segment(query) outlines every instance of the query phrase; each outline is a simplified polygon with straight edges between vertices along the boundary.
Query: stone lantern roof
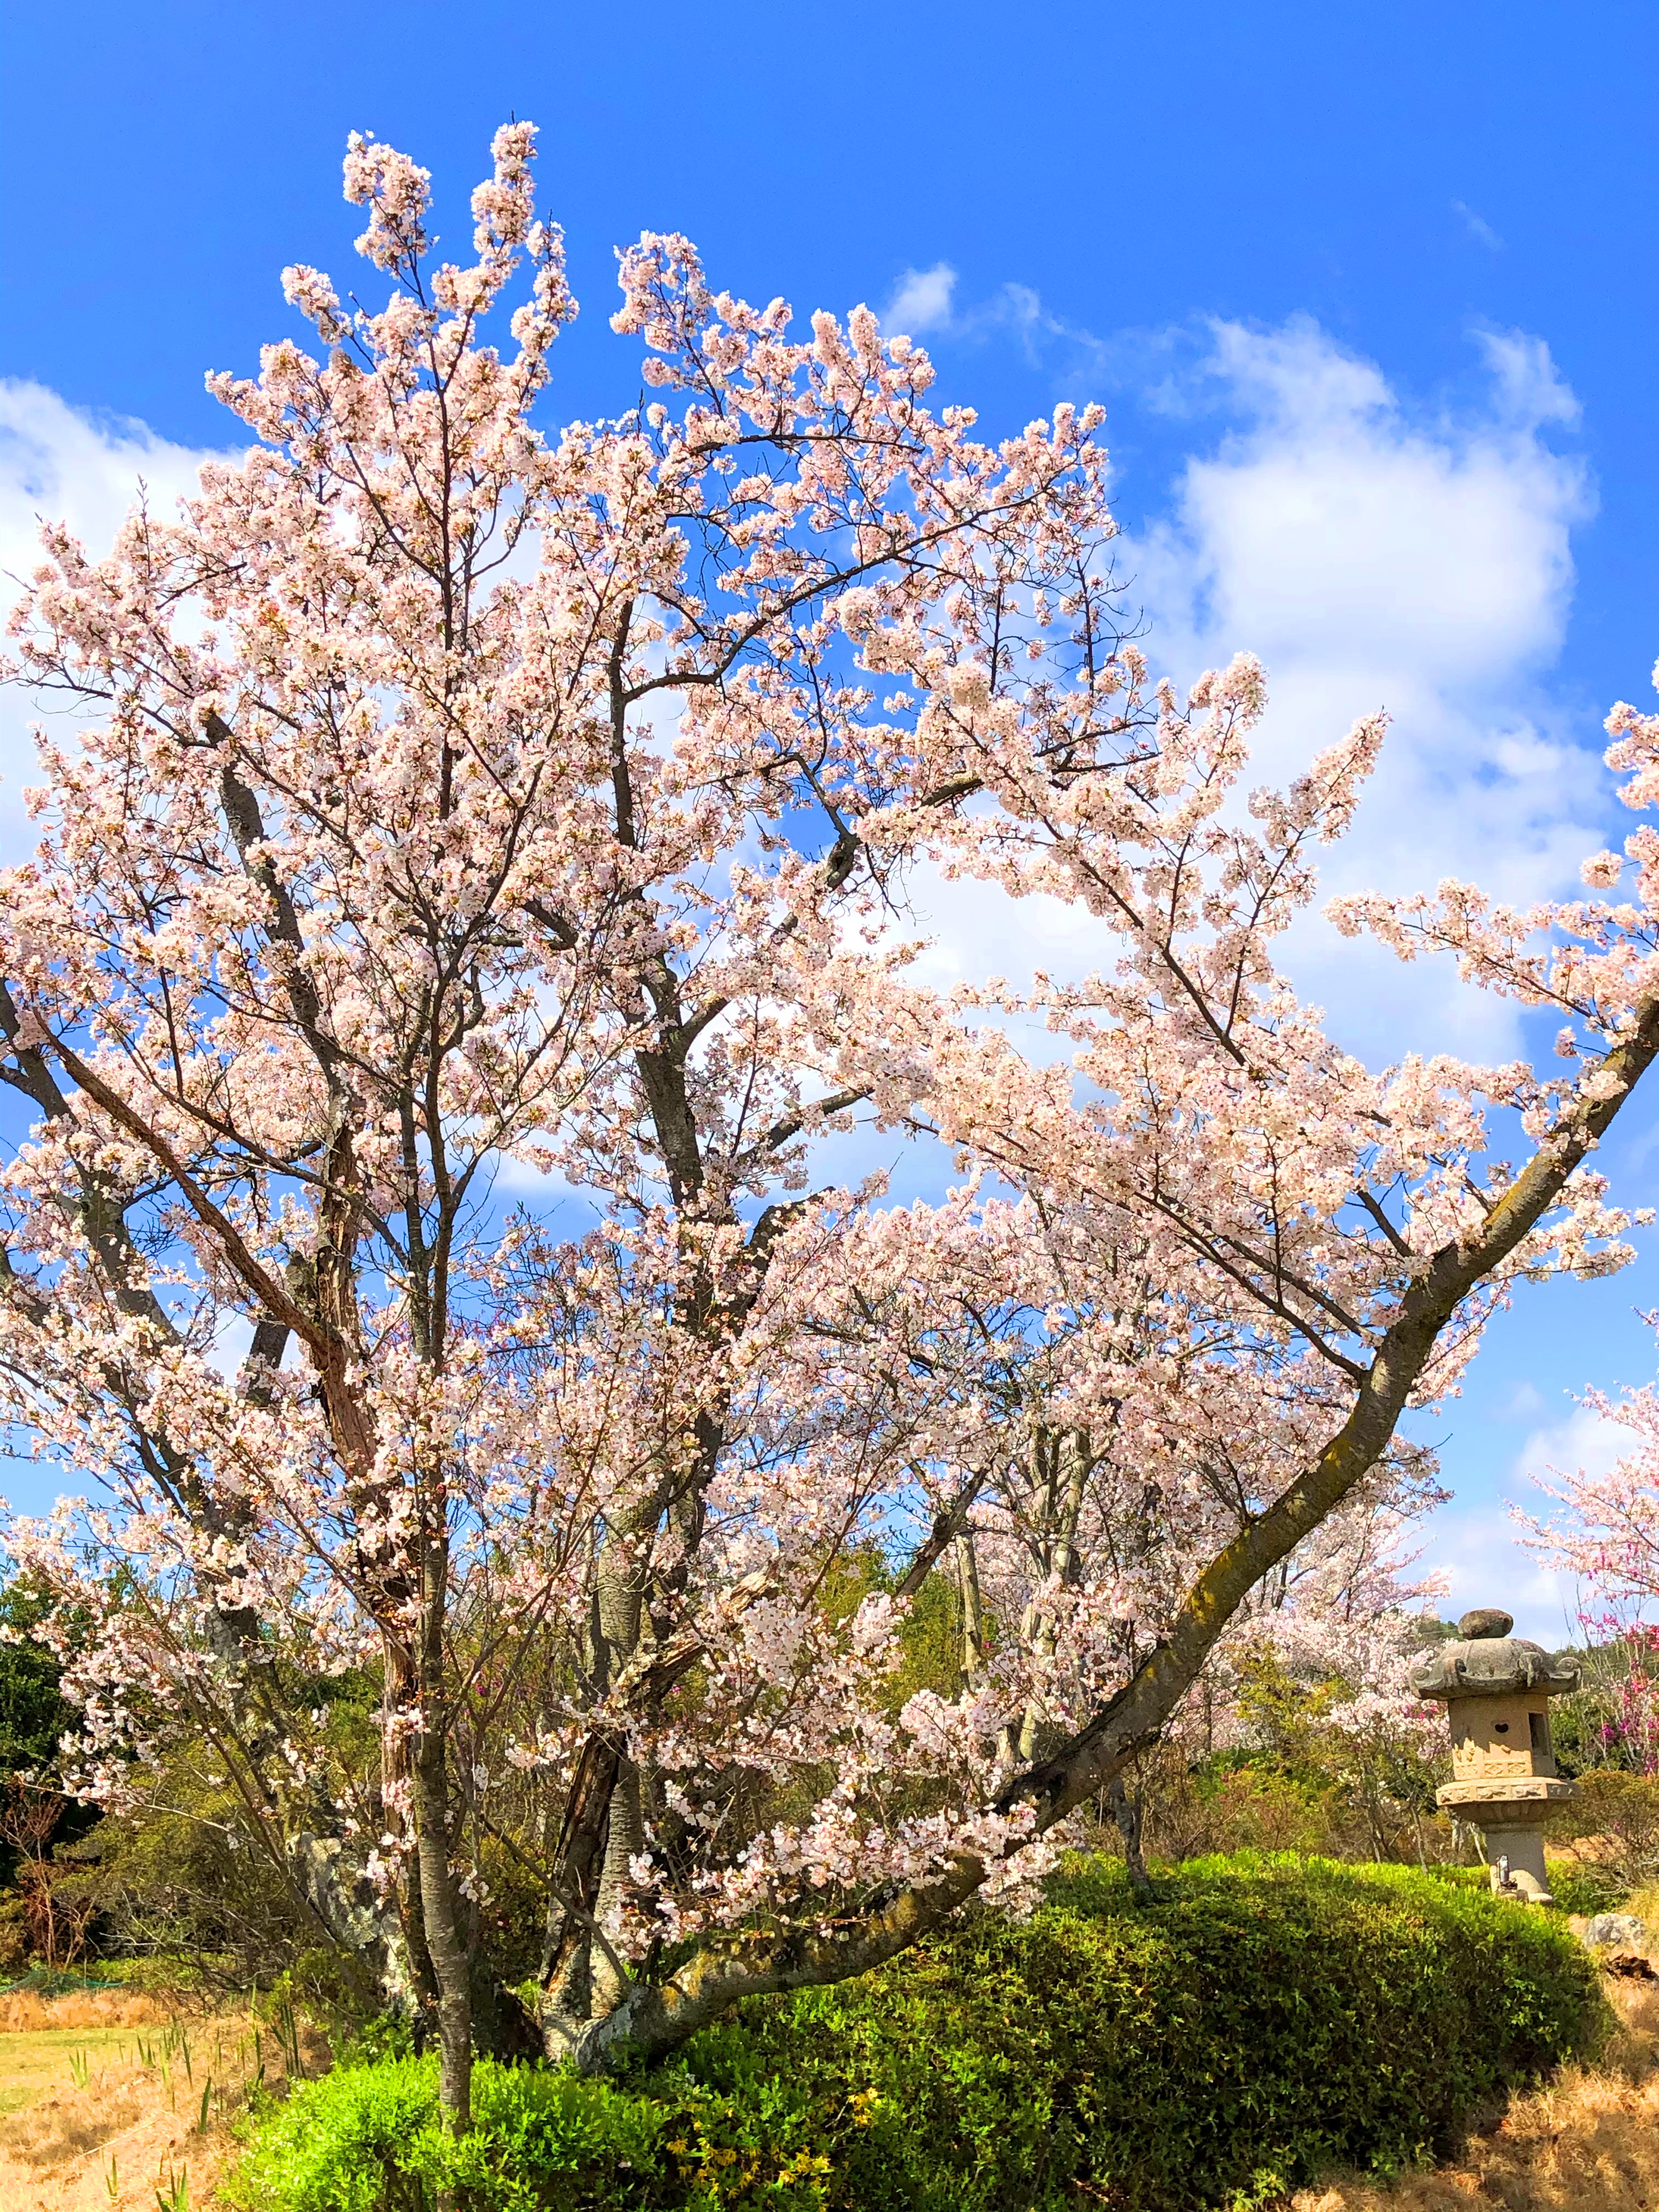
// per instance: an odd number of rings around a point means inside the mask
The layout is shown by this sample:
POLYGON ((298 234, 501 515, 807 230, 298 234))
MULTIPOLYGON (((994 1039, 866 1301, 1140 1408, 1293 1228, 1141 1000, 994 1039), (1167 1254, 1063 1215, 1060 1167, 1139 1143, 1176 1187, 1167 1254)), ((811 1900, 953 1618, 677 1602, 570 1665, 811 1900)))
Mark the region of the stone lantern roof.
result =
POLYGON ((1569 1652, 1549 1654, 1534 1642, 1511 1635, 1512 1616, 1496 1608, 1482 1608, 1462 1615, 1458 1624, 1461 1638, 1438 1646, 1413 1667, 1409 1679, 1415 1692, 1426 1698, 1443 1701, 1482 1697, 1510 1697, 1531 1692, 1551 1696, 1575 1691, 1581 1678, 1576 1657, 1569 1652))

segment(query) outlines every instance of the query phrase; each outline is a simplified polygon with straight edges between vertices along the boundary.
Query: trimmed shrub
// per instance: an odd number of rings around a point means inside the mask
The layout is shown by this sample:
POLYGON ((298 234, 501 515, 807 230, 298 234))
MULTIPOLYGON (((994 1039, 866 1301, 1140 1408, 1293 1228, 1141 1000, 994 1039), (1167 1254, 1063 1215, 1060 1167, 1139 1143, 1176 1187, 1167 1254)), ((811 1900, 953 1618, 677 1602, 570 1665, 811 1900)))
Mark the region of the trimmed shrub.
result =
POLYGON ((1079 1864, 1024 1926, 985 1913, 860 1982, 761 2003, 700 2036, 674 2063, 614 2086, 580 2081, 562 2071, 478 2068, 477 2132, 456 2151, 436 2131, 434 2071, 425 2061, 345 2069, 300 2092, 259 2131, 242 2173, 241 2202, 264 2212, 413 2212, 444 2181, 472 2188, 480 2212, 758 2206, 793 2212, 1049 2212, 1085 2203, 1145 2212, 1266 2204, 1334 2162, 1387 2174, 1449 2148, 1474 2111, 1593 2043, 1604 2017, 1591 1963, 1559 1921, 1415 1871, 1260 1856, 1188 1863, 1143 1907, 1112 1862, 1079 1864))
POLYGON ((666 2202, 656 2188, 664 2166, 658 2145, 666 2118, 653 2100, 552 2069, 512 2068, 485 2061, 474 2068, 474 2131, 460 2145, 451 2142, 439 2127, 435 2060, 408 2057, 341 2067, 327 2076, 301 2085, 260 2121, 231 2187, 232 2202, 285 2212, 429 2212, 441 2189, 465 2190, 478 2212, 562 2212, 666 2202))
MULTIPOLYGON (((1616 1907, 1626 1897, 1628 1889, 1597 1863, 1547 1855, 1547 1869, 1556 1912, 1564 1915, 1587 1915, 1616 1907)), ((1438 1865, 1427 1869, 1433 1878, 1474 1893, 1488 1893, 1491 1876, 1486 1865, 1438 1865)))

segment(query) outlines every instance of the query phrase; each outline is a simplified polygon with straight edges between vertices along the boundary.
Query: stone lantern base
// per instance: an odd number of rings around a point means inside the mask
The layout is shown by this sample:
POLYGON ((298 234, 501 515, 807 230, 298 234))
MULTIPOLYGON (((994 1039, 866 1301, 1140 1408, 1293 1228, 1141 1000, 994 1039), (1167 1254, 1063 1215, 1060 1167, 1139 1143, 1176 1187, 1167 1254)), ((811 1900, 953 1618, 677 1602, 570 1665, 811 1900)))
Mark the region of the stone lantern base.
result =
POLYGON ((1518 1890, 1528 1903, 1553 1904, 1546 1869, 1542 1820, 1550 1805, 1577 1796, 1576 1785, 1565 1779, 1541 1777, 1515 1777, 1486 1781, 1454 1782, 1437 1790, 1437 1802, 1463 1822, 1481 1830, 1493 1892, 1501 1892, 1501 1861, 1506 1861, 1510 1890, 1518 1890))

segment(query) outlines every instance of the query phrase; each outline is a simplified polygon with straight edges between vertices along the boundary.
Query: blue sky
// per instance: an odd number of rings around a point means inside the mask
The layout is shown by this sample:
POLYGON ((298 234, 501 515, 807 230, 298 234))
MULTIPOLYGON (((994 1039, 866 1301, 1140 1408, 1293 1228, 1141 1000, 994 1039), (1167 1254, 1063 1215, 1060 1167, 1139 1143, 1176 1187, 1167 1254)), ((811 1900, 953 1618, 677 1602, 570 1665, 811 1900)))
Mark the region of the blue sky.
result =
MULTIPOLYGON (((201 388, 206 368, 250 369, 260 343, 288 328, 276 272, 295 259, 356 276, 338 160, 349 129, 373 130, 431 167, 456 233, 494 126, 513 112, 542 124, 544 199, 565 225, 583 317, 561 343, 552 412, 616 412, 637 389, 633 348, 609 333, 614 248, 647 228, 689 232, 719 283, 807 309, 867 301, 929 343, 946 398, 973 403, 994 432, 1085 394, 1107 403, 1130 589, 1150 614, 1153 656, 1180 677, 1243 646, 1267 661, 1276 702, 1261 750, 1279 774, 1378 703, 1396 714, 1389 760, 1328 884, 1408 887, 1455 870, 1517 895, 1565 890, 1580 854, 1621 830, 1598 760, 1600 717, 1615 696, 1646 701, 1659 635, 1659 416, 1654 406, 1659 15, 1650 5, 1149 5, 1010 10, 978 4, 582 8, 172 4, 60 7, 11 0, 0 75, 0 568, 20 568, 33 511, 64 512, 96 544, 142 473, 168 496, 231 428, 201 388)), ((1458 1604, 1498 1597, 1547 1637, 1562 1633, 1562 1598, 1508 1542, 1503 1500, 1528 1495, 1527 1469, 1607 1449, 1565 1394, 1644 1377, 1654 1350, 1637 1310, 1659 1304, 1659 1240, 1634 1270, 1603 1284, 1534 1291, 1497 1324, 1465 1396, 1437 1427, 1456 1501, 1428 1531, 1458 1604)), ((1541 1044, 1439 976, 1343 955, 1315 927, 1296 948, 1297 969, 1346 1042, 1379 1058, 1415 1045, 1490 1055, 1541 1044)), ((1086 951, 1061 915, 1006 915, 940 889, 933 910, 941 974, 1019 945, 1049 965, 1086 951)), ((1659 1099, 1609 1147, 1608 1164, 1632 1203, 1659 1198, 1659 1099)), ((0 716, 0 848, 16 851, 25 716, 14 699, 0 716)))

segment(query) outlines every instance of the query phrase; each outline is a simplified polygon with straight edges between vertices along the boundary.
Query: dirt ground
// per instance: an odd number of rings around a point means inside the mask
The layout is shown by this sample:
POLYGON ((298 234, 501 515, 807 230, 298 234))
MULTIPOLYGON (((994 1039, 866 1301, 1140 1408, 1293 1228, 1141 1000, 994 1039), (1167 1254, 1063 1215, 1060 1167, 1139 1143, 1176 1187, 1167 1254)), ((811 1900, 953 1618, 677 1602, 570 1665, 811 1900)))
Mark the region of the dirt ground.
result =
POLYGON ((9 2001, 21 2015, 0 2039, 0 2209, 15 2212, 156 2212, 158 2200, 172 2212, 205 2212, 234 2148, 232 2125, 259 2072, 274 2087, 284 2078, 282 2055, 268 2029, 258 2033, 246 2017, 181 2017, 156 1998, 106 1992, 46 2001, 27 1996, 9 2001))

